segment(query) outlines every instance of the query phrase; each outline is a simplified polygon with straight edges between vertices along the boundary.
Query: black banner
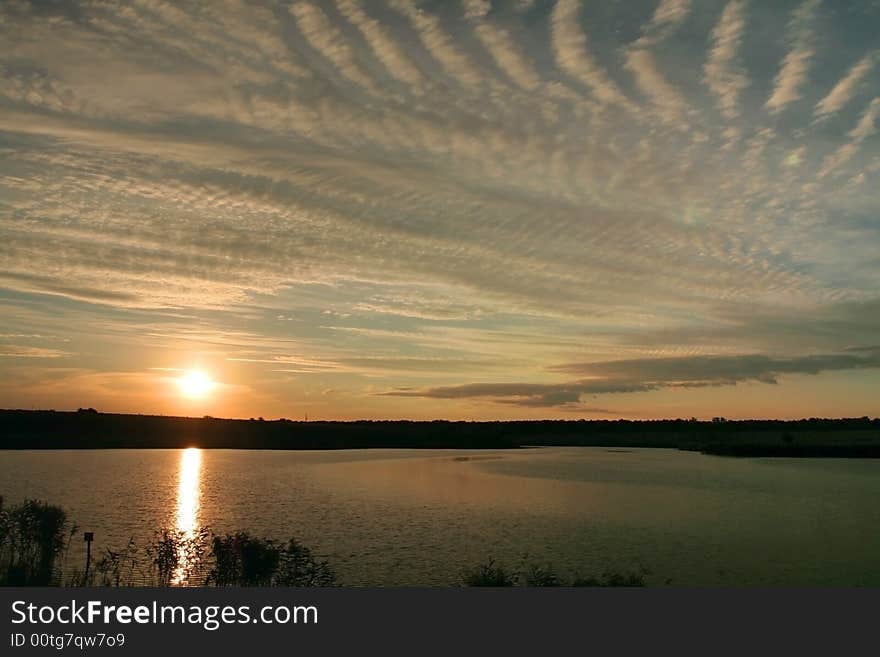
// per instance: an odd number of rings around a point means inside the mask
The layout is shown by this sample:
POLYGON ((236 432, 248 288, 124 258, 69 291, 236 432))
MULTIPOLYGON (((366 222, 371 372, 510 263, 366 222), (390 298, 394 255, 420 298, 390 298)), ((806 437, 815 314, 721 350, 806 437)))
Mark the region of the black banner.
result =
POLYGON ((124 588, 62 589, 1 588, 3 631, 0 655, 22 655, 42 653, 154 655, 163 650, 173 655, 194 651, 226 654, 303 651, 331 654, 358 652, 389 654, 502 652, 545 654, 575 651, 579 654, 643 654, 654 651, 700 654, 792 654, 797 651, 845 654, 874 649, 876 616, 880 605, 880 590, 837 590, 524 589, 178 589, 124 588))

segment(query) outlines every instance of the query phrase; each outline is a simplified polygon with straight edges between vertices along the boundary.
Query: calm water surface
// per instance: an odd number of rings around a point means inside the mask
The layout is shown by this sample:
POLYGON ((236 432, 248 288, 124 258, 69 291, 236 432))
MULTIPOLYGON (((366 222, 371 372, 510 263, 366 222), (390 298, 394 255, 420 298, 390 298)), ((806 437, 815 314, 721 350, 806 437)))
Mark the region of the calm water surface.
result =
POLYGON ((0 451, 0 492, 11 503, 34 497, 64 506, 81 529, 95 531, 94 550, 124 546, 130 538, 148 539, 156 528, 169 527, 192 533, 205 526, 219 532, 241 530, 282 539, 294 536, 329 560, 344 584, 441 585, 459 582, 463 568, 493 558, 516 568, 525 556, 568 574, 595 575, 610 569, 649 569, 648 583, 687 585, 796 584, 880 585, 880 460, 820 459, 734 459, 661 449, 545 448, 493 451, 417 450, 272 451, 212 450, 0 451))

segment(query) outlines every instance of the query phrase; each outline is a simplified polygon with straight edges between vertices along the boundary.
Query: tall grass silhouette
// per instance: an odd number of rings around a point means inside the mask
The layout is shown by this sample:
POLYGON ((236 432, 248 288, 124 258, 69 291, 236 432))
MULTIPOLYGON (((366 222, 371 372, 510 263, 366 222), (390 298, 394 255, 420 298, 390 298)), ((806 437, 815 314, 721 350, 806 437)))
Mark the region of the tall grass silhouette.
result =
POLYGON ((76 527, 69 524, 64 509, 36 500, 28 500, 18 505, 10 507, 5 506, 4 501, 0 496, 0 584, 10 586, 46 586, 58 583, 61 571, 59 558, 64 555, 76 527))

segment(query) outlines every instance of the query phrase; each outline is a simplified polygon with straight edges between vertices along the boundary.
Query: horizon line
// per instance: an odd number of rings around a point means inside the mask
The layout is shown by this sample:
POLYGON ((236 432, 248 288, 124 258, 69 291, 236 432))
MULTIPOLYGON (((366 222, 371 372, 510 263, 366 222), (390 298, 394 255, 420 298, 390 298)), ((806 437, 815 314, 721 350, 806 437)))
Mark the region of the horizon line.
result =
POLYGON ((880 417, 867 415, 858 416, 824 417, 817 416, 794 418, 765 417, 731 418, 720 416, 705 419, 694 416, 690 417, 669 417, 648 419, 619 417, 615 419, 599 418, 574 418, 570 419, 548 418, 473 420, 440 418, 424 419, 395 418, 327 419, 292 419, 287 417, 267 418, 262 416, 254 417, 221 417, 210 415, 167 415, 158 413, 114 412, 101 411, 91 407, 74 409, 0 408, 0 413, 56 413, 109 415, 194 420, 209 420, 255 422, 282 422, 302 424, 325 423, 350 424, 363 423, 391 423, 395 422, 424 423, 438 422, 480 424, 504 423, 508 424, 536 422, 571 423, 609 423, 620 422, 641 423, 692 422, 713 424, 757 422, 807 422, 814 421, 837 422, 859 421, 880 422, 880 417))

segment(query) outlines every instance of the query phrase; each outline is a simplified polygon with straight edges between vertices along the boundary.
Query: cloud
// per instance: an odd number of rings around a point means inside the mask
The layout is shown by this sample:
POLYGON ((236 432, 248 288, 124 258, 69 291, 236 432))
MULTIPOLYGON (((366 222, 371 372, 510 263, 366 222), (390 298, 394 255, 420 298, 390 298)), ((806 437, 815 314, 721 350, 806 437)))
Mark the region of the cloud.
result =
POLYGON ((681 95, 664 77, 660 72, 653 56, 649 51, 641 49, 629 50, 626 56, 626 68, 634 74, 639 89, 653 100, 661 116, 670 124, 683 130, 687 130, 687 125, 682 122, 687 110, 686 103, 681 95))
POLYGON ((661 0, 656 9, 652 18, 651 24, 651 28, 654 29, 669 25, 676 25, 682 22, 691 10, 691 0, 661 0))
POLYGON ((877 59, 877 53, 873 52, 866 55, 853 66, 849 71, 815 107, 815 117, 824 118, 842 109, 853 97, 862 83, 873 67, 877 59))
POLYGON ((341 371, 346 369, 342 364, 327 360, 291 355, 277 355, 269 357, 227 357, 226 361, 245 363, 253 363, 268 364, 276 366, 284 366, 284 369, 277 369, 273 371, 304 373, 327 372, 341 371))
POLYGON ((0 345, 0 358, 27 358, 50 359, 59 358, 71 355, 70 353, 61 350, 31 346, 11 345, 0 345))
POLYGON ((745 10, 746 4, 744 0, 731 0, 725 7, 719 20, 711 34, 712 44, 708 57, 704 65, 704 80, 716 97, 718 106, 725 118, 734 120, 739 114, 738 104, 740 93, 749 86, 750 81, 741 69, 735 66, 736 60, 746 23, 745 18, 745 10))
POLYGON ((302 34, 312 47, 331 62, 348 79, 373 93, 377 92, 374 82, 361 68, 353 50, 341 31, 329 21, 327 17, 321 9, 311 3, 298 0, 289 9, 296 19, 302 34))
MULTIPOLYGON (((228 121, 215 126, 185 111, 172 123, 195 126, 181 135, 162 122, 132 123, 56 113, 35 118, 20 108, 7 108, 0 121, 7 131, 48 136, 8 154, 31 172, 8 182, 24 194, 38 186, 43 192, 15 211, 29 215, 30 221, 4 224, 16 234, 8 277, 32 291, 56 289, 93 300, 154 306, 239 304, 253 294, 275 294, 290 282, 425 276, 480 294, 573 314, 652 289, 675 305, 678 297, 759 294, 765 273, 756 278, 730 251, 713 260, 688 260, 684 268, 669 267, 690 251, 693 239, 711 241, 748 233, 747 216, 762 212, 757 206, 732 216, 745 197, 765 200, 773 213, 787 201, 757 174, 772 151, 762 152, 741 186, 716 195, 727 183, 730 161, 713 161, 617 116, 583 118, 575 98, 567 111, 563 97, 556 98, 559 118, 545 126, 546 99, 520 93, 540 82, 535 45, 517 40, 516 23, 502 25, 490 14, 477 21, 486 35, 505 36, 492 47, 499 70, 519 87, 511 97, 491 98, 495 91, 434 95, 402 108, 394 98, 378 99, 335 75, 350 65, 362 69, 379 44, 338 23, 315 37, 326 56, 309 58, 283 44, 246 46, 235 32, 229 34, 230 51, 248 62, 249 87, 230 94, 228 106, 216 109, 228 121), (700 236, 676 219, 686 212, 719 216, 713 236, 700 236), (45 258, 40 245, 49 233, 57 246, 54 258, 45 258), (285 75, 283 46, 300 69, 285 75), (177 240, 163 241, 164 221, 172 223, 177 240), (52 159, 24 162, 39 150, 52 151, 52 159), (303 77, 314 78, 314 98, 300 86, 303 77), (63 198, 76 198, 75 215, 60 206, 63 198), (354 250, 362 254, 356 267, 347 256, 354 250), (294 86, 276 89, 262 78, 294 86), (494 115, 496 105, 507 106, 507 114, 494 115)), ((189 13, 163 15, 165 4, 148 11, 138 5, 136 25, 154 26, 148 37, 167 49, 186 45, 173 22, 195 30, 199 66, 209 66, 208 50, 223 48, 220 17, 199 26, 189 13)), ((670 123, 681 126, 693 107, 666 80, 658 58, 641 48, 628 56, 637 83, 670 123)), ((586 41, 578 3, 560 2, 549 19, 556 36, 547 55, 564 55, 569 40, 572 70, 584 71, 586 41)), ((471 63, 476 61, 448 19, 403 2, 404 15, 439 34, 438 39, 471 63)), ((402 29, 383 24, 386 43, 411 62, 424 63, 402 29)), ((293 6, 307 26, 342 19, 307 2, 293 6)), ((779 261, 771 265, 789 287, 807 285, 805 270, 779 261)), ((776 248, 769 234, 747 234, 752 253, 776 248)), ((119 64, 140 72, 147 54, 133 47, 137 62, 120 53, 119 64)), ((175 108, 154 95, 151 116, 174 116, 175 108)), ((191 72, 183 68, 176 86, 185 87, 191 72)), ((216 73, 212 70, 193 77, 202 84, 216 73)), ((511 87, 497 75, 494 90, 511 87)), ((346 17, 364 24, 364 16, 350 12, 346 17)), ((235 88, 224 76, 216 88, 235 88)), ((113 94, 103 88, 94 101, 113 94)), ((61 55, 42 62, 65 61, 61 55)))
POLYGON ((534 91, 540 86, 541 82, 539 74, 528 60, 517 48, 513 38, 506 29, 486 21, 481 20, 485 14, 475 11, 469 11, 467 15, 475 22, 475 31, 480 41, 487 50, 499 68, 517 85, 527 91, 534 91))
POLYGON ((491 0, 461 0, 465 11, 465 17, 469 19, 476 18, 483 18, 491 9, 491 0))
POLYGON ((616 85, 588 51, 587 37, 580 26, 580 3, 576 0, 558 0, 554 7, 551 18, 551 34, 556 61, 559 68, 592 91, 595 98, 600 103, 628 107, 632 105, 616 85))
POLYGON ((502 361, 493 360, 485 358, 479 359, 467 359, 444 357, 435 357, 431 358, 423 357, 390 357, 374 356, 372 357, 349 357, 343 360, 346 365, 367 371, 378 370, 394 373, 409 372, 420 372, 431 373, 444 372, 455 373, 470 370, 500 369, 506 364, 502 361))
POLYGON ((764 106, 773 114, 779 113, 788 105, 801 97, 801 87, 807 79, 811 61, 814 55, 812 23, 821 0, 807 0, 794 10, 788 28, 789 49, 783 60, 774 82, 774 87, 764 106))
POLYGON ((876 133, 876 126, 877 120, 880 115, 880 97, 872 100, 860 118, 857 124, 849 133, 850 141, 839 148, 833 153, 825 158, 823 165, 818 174, 820 178, 827 176, 848 161, 857 153, 863 142, 876 133))
POLYGON ((445 32, 439 19, 434 15, 420 9, 410 0, 391 0, 390 5, 404 15, 410 22, 425 48, 435 60, 439 62, 446 72, 460 83, 469 86, 479 84, 482 80, 481 74, 472 64, 467 56, 456 47, 454 39, 445 32))
POLYGON ((644 26, 642 35, 633 45, 639 48, 647 48, 667 38, 674 30, 678 28, 691 12, 691 0, 661 0, 657 6, 649 22, 644 26))
POLYGON ((661 118, 669 124, 683 131, 688 130, 688 125, 682 121, 687 110, 687 104, 682 95, 666 79, 661 71, 651 50, 655 46, 661 43, 675 31, 689 14, 691 7, 690 0, 661 0, 649 22, 642 27, 642 35, 626 49, 624 67, 635 76, 636 84, 640 91, 651 99, 661 118))
POLYGON ((627 343, 649 349, 653 352, 663 352, 685 345, 698 352, 712 351, 722 345, 735 350, 754 349, 774 353, 790 350, 846 350, 850 345, 868 343, 874 335, 880 334, 880 299, 839 302, 799 308, 784 306, 758 308, 748 303, 719 305, 716 309, 716 316, 713 322, 670 327, 634 333, 626 338, 627 343))
POLYGON ((507 404, 535 407, 551 407, 579 403, 582 396, 589 395, 643 392, 653 389, 652 387, 633 383, 627 383, 576 381, 575 382, 555 384, 503 383, 479 383, 451 386, 445 386, 416 390, 392 390, 377 394, 384 396, 409 397, 422 397, 440 399, 483 399, 507 404))
POLYGON ((421 397, 440 399, 483 399, 495 402, 530 407, 554 407, 580 403, 585 396, 644 392, 665 388, 688 388, 732 385, 749 381, 776 384, 780 376, 791 374, 817 374, 828 371, 880 368, 880 349, 864 348, 846 353, 813 355, 785 358, 756 354, 729 356, 708 356, 638 359, 600 362, 574 363, 552 367, 553 371, 586 377, 563 383, 479 383, 412 390, 393 390, 381 393, 386 396, 421 397))
POLYGON ((400 81, 413 86, 420 85, 423 81, 423 76, 407 55, 397 43, 388 29, 378 20, 368 15, 358 0, 337 0, 337 6, 341 14, 360 31, 374 54, 392 75, 400 81))
POLYGON ((880 97, 873 99, 855 127, 849 134, 853 141, 860 143, 864 141, 869 137, 876 133, 876 126, 878 115, 880 115, 880 97))
POLYGON ((880 351, 869 348, 859 352, 812 355, 793 357, 774 357, 761 354, 722 356, 694 356, 567 364, 553 367, 554 371, 618 381, 641 381, 644 385, 663 386, 690 386, 723 385, 752 380, 775 384, 779 375, 796 373, 815 374, 825 371, 870 368, 880 367, 880 351))

